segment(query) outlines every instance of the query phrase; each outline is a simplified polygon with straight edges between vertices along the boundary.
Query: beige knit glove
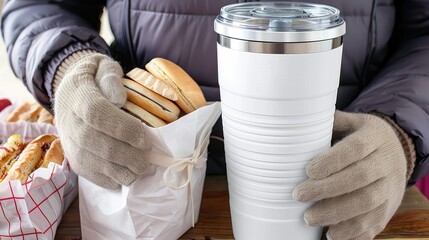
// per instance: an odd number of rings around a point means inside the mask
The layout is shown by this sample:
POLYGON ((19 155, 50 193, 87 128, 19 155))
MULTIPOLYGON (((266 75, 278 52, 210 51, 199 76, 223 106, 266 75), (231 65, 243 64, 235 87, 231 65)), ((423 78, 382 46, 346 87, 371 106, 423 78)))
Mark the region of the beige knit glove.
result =
POLYGON ((400 205, 405 191, 407 179, 407 159, 406 154, 410 159, 410 164, 414 163, 415 156, 411 157, 406 143, 412 143, 403 131, 399 132, 391 123, 375 115, 365 114, 348 113, 337 111, 335 115, 333 139, 337 140, 344 137, 329 150, 321 154, 311 161, 306 168, 309 179, 300 184, 293 192, 294 199, 301 202, 316 202, 304 214, 305 222, 311 226, 329 226, 327 234, 328 239, 337 240, 370 240, 383 230, 400 205))
POLYGON ((123 73, 120 65, 109 57, 103 54, 85 51, 81 51, 69 56, 61 65, 57 71, 54 85, 55 93, 54 110, 56 118, 56 123, 66 156, 75 172, 100 186, 114 190, 122 185, 130 185, 148 165, 145 155, 145 137, 141 121, 119 109, 126 102, 126 93, 124 87, 120 84, 123 73))

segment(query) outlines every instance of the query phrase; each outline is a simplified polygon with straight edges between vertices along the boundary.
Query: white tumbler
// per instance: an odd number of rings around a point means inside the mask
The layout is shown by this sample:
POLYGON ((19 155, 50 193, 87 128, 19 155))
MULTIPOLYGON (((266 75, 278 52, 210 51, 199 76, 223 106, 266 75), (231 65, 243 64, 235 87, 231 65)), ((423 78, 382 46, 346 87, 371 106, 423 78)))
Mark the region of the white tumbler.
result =
POLYGON ((289 2, 255 2, 228 5, 222 8, 214 23, 214 27, 217 34, 218 71, 221 97, 225 147, 232 222, 234 235, 238 240, 283 239, 293 239, 318 240, 321 236, 322 229, 318 227, 310 227, 305 224, 303 217, 305 211, 312 204, 295 202, 292 197, 292 191, 300 183, 306 179, 305 165, 321 152, 327 150, 330 146, 342 55, 342 42, 345 31, 345 23, 337 9, 326 5, 289 2))

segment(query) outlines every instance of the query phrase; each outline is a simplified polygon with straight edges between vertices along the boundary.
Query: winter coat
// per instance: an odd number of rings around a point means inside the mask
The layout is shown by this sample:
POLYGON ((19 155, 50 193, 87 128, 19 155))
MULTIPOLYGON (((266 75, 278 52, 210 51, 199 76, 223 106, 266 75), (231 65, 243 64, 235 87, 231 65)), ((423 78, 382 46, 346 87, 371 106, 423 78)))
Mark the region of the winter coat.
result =
MULTIPOLYGON (((72 52, 82 49, 92 49, 111 55, 122 64, 124 72, 136 66, 143 66, 153 57, 162 57, 172 60, 185 69, 199 84, 208 100, 220 100, 217 78, 216 49, 216 35, 213 29, 213 21, 222 6, 235 2, 231 0, 98 0, 38 0, 6 1, 3 10, 1 29, 14 73, 22 80, 29 90, 44 106, 49 107, 53 99, 52 88, 53 75, 60 62, 72 52), (107 7, 112 30, 116 39, 110 48, 98 34, 103 6, 107 7)), ((337 103, 339 109, 357 112, 379 112, 390 116, 413 138, 417 155, 417 163, 410 184, 429 172, 428 156, 429 152, 429 0, 306 0, 306 2, 315 2, 327 4, 338 8, 347 23, 347 33, 344 38, 344 48, 340 84, 337 103)), ((224 170, 223 147, 213 138, 210 148, 209 169, 224 170)), ((217 124, 212 134, 222 137, 221 125, 217 124)))

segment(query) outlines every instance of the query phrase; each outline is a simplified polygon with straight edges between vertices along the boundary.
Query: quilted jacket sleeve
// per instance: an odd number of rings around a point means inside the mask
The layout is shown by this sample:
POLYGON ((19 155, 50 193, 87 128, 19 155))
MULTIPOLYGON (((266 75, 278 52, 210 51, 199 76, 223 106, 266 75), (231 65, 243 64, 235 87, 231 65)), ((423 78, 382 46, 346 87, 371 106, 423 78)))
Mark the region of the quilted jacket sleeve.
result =
POLYGON ((18 1, 6 0, 3 4, 1 30, 8 54, 10 64, 16 76, 21 79, 28 89, 45 108, 50 109, 52 98, 51 90, 52 86, 53 73, 60 62, 72 52, 83 49, 91 49, 108 54, 108 46, 99 35, 100 18, 105 1, 99 0, 22 0, 18 1))
POLYGON ((396 32, 392 40, 391 52, 385 65, 380 70, 371 82, 358 97, 345 110, 359 112, 370 112, 374 111, 382 113, 391 117, 407 132, 414 141, 417 157, 417 161, 411 178, 408 184, 413 184, 419 179, 429 172, 429 56, 429 1, 425 0, 398 0, 396 9, 397 13, 396 32))

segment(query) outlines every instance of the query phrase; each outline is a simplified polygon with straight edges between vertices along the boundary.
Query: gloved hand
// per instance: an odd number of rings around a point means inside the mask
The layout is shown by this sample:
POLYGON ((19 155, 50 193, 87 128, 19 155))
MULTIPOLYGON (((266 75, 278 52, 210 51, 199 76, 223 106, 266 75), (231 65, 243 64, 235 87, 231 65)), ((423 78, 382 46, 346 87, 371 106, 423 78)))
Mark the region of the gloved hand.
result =
POLYGON ((306 170, 309 178, 294 189, 293 196, 295 200, 302 202, 316 202, 304 213, 304 219, 309 226, 328 226, 327 239, 338 240, 358 239, 363 240, 372 239, 383 230, 398 208, 403 198, 407 180, 407 159, 401 139, 394 127, 387 121, 377 116, 369 114, 360 114, 337 111, 335 115, 333 140, 340 139, 330 150, 319 155, 307 165, 306 170))
POLYGON ((122 185, 128 185, 135 181, 137 177, 148 165, 145 155, 145 135, 140 121, 120 109, 126 101, 126 92, 120 81, 123 75, 121 66, 109 57, 103 54, 85 51, 81 51, 73 54, 63 61, 56 74, 56 79, 61 81, 54 86, 59 85, 55 91, 54 111, 56 118, 56 123, 62 142, 65 154, 75 172, 100 186, 114 190, 122 185))

